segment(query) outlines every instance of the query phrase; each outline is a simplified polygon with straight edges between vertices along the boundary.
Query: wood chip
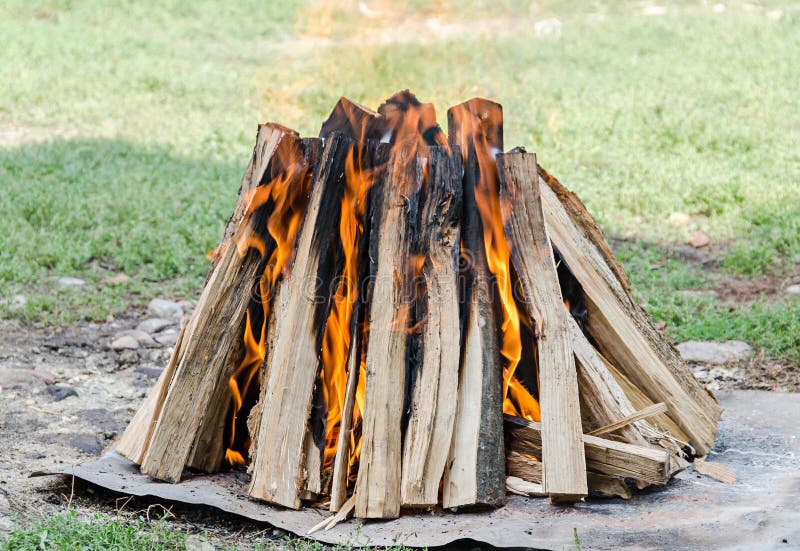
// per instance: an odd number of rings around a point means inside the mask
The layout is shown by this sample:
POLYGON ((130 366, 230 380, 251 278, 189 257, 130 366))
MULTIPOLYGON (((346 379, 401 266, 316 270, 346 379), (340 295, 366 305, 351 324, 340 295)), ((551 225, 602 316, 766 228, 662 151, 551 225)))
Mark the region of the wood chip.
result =
POLYGON ((701 458, 697 458, 694 462, 695 469, 698 473, 712 478, 726 484, 734 484, 737 480, 735 475, 728 467, 716 462, 706 461, 705 457, 701 458))

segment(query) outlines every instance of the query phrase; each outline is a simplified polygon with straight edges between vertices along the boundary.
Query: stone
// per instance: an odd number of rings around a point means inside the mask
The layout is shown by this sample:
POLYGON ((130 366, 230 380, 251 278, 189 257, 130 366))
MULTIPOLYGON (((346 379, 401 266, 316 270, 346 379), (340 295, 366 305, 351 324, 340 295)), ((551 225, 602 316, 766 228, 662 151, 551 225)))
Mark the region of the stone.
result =
POLYGON ((98 283, 105 285, 121 285, 126 284, 130 281, 130 277, 127 274, 122 273, 107 277, 101 279, 98 283))
POLYGON ((177 322, 174 320, 158 318, 150 318, 138 324, 136 328, 137 330, 145 332, 151 335, 158 333, 166 328, 175 326, 177 322))
POLYGON ((2 368, 0 371, 0 389, 40 390, 44 388, 45 382, 42 378, 38 376, 34 370, 11 368, 2 368))
POLYGON ((45 384, 50 385, 54 384, 56 380, 56 375, 50 372, 43 370, 36 369, 32 371, 32 374, 44 382, 45 384))
POLYGON ((796 295, 800 295, 800 284, 789 285, 784 291, 788 294, 796 295))
POLYGON ((690 236, 688 240, 689 245, 694 248, 700 248, 708 246, 710 243, 710 238, 706 234, 701 231, 697 231, 690 236))
POLYGON ((723 342, 705 341, 687 341, 677 345, 677 349, 685 361, 690 362, 708 364, 720 364, 743 359, 752 355, 753 351, 752 347, 744 341, 732 340, 723 342))
POLYGON ((141 374, 148 378, 157 379, 163 373, 163 368, 147 367, 137 367, 135 370, 136 372, 141 374))
POLYGON ((175 329, 169 329, 157 334, 154 337, 157 342, 165 346, 173 346, 176 344, 179 332, 175 329))
POLYGON ((111 344, 111 349, 116 351, 131 350, 135 350, 139 348, 140 344, 135 337, 129 335, 125 335, 115 339, 111 344))
POLYGON ((178 304, 176 302, 157 298, 151 300, 148 304, 148 312, 155 317, 160 318, 180 320, 183 315, 183 308, 178 304))
POLYGON ((140 358, 138 350, 132 350, 122 350, 119 354, 117 358, 118 364, 122 365, 129 364, 133 364, 138 362, 140 358))
POLYGON ((120 332, 115 335, 115 339, 119 339, 125 337, 131 337, 135 339, 140 346, 151 347, 157 347, 158 345, 148 333, 137 329, 127 330, 120 332))
POLYGON ((78 395, 77 391, 73 388, 68 386, 54 385, 47 388, 54 401, 58 402, 63 400, 69 397, 73 396, 77 397, 78 395))
POLYGON ((83 280, 78 278, 68 277, 60 277, 56 279, 56 283, 62 288, 74 288, 83 286, 87 283, 83 280))

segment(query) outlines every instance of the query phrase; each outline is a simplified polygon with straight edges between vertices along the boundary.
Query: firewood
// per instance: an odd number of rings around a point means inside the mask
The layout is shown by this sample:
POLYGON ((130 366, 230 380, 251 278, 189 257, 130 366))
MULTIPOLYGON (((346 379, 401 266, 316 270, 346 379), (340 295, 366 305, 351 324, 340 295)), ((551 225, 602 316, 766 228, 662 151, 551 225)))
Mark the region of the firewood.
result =
POLYGON ((645 311, 633 299, 629 291, 630 284, 606 243, 601 232, 579 199, 540 167, 542 202, 549 231, 552 239, 570 270, 582 285, 588 309, 588 329, 604 355, 655 403, 664 402, 669 406, 668 414, 689 438, 689 442, 699 454, 707 453, 713 446, 716 429, 721 410, 713 396, 694 378, 677 352, 655 328, 645 311))
MULTIPOLYGON (((624 418, 627 419, 637 411, 630 401, 617 381, 607 367, 606 363, 589 341, 573 317, 568 317, 569 327, 578 368, 578 378, 581 402, 581 412, 590 420, 589 427, 584 427, 584 431, 589 433, 593 430, 613 424, 624 418)), ((619 428, 618 434, 623 441, 633 444, 648 446, 659 442, 664 434, 653 427, 646 421, 636 419, 625 424, 619 428)), ((652 414, 657 415, 659 411, 652 414)))
POLYGON ((547 496, 543 489, 541 484, 532 482, 510 475, 506 479, 506 489, 511 493, 518 495, 536 497, 543 497, 547 496))
MULTIPOLYGON (((582 434, 587 469, 606 475, 634 479, 657 485, 665 484, 669 478, 670 460, 667 450, 634 445, 582 434)), ((512 450, 538 458, 542 458, 542 445, 541 424, 521 418, 505 415, 505 428, 508 441, 512 450)), ((586 483, 586 473, 582 477, 586 483)))
POLYGON ((153 433, 155 423, 158 418, 168 389, 169 383, 173 377, 178 360, 182 353, 182 344, 186 326, 183 324, 178 335, 173 353, 167 366, 160 375, 156 383, 120 438, 115 445, 116 452, 136 463, 141 464, 153 433))
POLYGON ((394 148, 384 170, 377 176, 368 200, 368 216, 370 220, 370 238, 369 247, 370 269, 369 305, 368 309, 369 337, 366 353, 366 381, 362 431, 362 444, 355 493, 357 497, 355 515, 361 518, 396 518, 400 511, 401 457, 401 424, 407 363, 407 333, 412 304, 410 258, 413 238, 411 232, 417 209, 417 197, 421 176, 421 166, 408 143, 394 148))
POLYGON ((505 457, 502 428, 502 373, 498 321, 484 241, 484 230, 476 200, 476 190, 481 174, 476 147, 502 150, 502 109, 500 105, 486 100, 475 99, 448 110, 448 134, 451 144, 460 145, 464 163, 461 241, 463 252, 462 281, 466 284, 460 293, 463 297, 461 315, 461 348, 456 418, 443 484, 443 507, 448 508, 475 506, 499 506, 505 502, 505 457), (476 128, 461 127, 462 123, 476 128))
POLYGON ((586 466, 581 439, 582 431, 577 376, 568 323, 568 313, 564 306, 550 242, 545 226, 539 191, 535 155, 521 152, 498 156, 498 166, 502 168, 500 189, 507 235, 512 247, 512 260, 521 280, 528 314, 536 322, 539 374, 539 391, 543 437, 543 487, 554 503, 567 503, 579 500, 586 496, 588 491, 585 478, 586 466))
MULTIPOLYGON (((249 248, 241 254, 236 246, 226 246, 215 266, 199 300, 194 315, 186 328, 184 353, 180 356, 150 442, 141 466, 142 472, 154 478, 177 482, 194 449, 202 442, 209 442, 206 464, 218 468, 223 452, 221 432, 210 438, 205 438, 211 431, 202 430, 204 426, 221 427, 220 419, 230 401, 226 400, 228 380, 242 357, 242 340, 245 312, 250 299, 252 283, 263 268, 265 260, 258 250, 249 248)), ((282 138, 276 151, 284 150, 283 156, 296 159, 296 170, 293 176, 301 186, 314 160, 306 157, 305 143, 291 135, 282 138)), ((271 213, 268 205, 254 211, 252 223, 256 226, 271 213)), ((248 204, 253 198, 253 194, 248 194, 248 204)))
POLYGON ((462 192, 461 172, 462 168, 460 152, 455 146, 451 153, 440 147, 431 147, 427 153, 427 179, 423 187, 421 203, 421 242, 418 254, 424 259, 421 271, 421 284, 425 289, 419 305, 421 347, 421 357, 414 373, 410 417, 405 435, 402 464, 401 502, 405 506, 435 506, 438 501, 439 485, 448 456, 456 410, 460 345, 458 276, 459 232, 462 192))
POLYGON ((346 501, 347 484, 348 480, 351 437, 353 428, 353 411, 355 404, 355 396, 360 375, 361 363, 361 356, 359 322, 360 307, 356 307, 352 320, 350 349, 348 353, 347 372, 347 381, 336 453, 334 460, 333 475, 331 489, 330 511, 336 513, 346 501))
POLYGON ((529 456, 512 450, 508 452, 507 457, 506 468, 507 474, 533 483, 541 483, 542 479, 542 462, 533 459, 529 456))
POLYGON ((591 492, 606 497, 619 497, 626 500, 631 499, 632 495, 631 488, 620 478, 592 472, 587 473, 588 484, 591 492))
POLYGON ((320 138, 324 138, 335 132, 341 133, 359 143, 363 143, 369 140, 380 140, 385 130, 385 119, 379 114, 361 105, 346 98, 341 97, 326 121, 322 125, 319 135, 320 138))
POLYGON ((623 418, 618 421, 596 429, 587 434, 594 436, 599 436, 618 431, 636 422, 667 411, 665 403, 658 403, 636 412, 623 418))
POLYGON ((299 494, 303 487, 304 440, 319 363, 323 326, 327 316, 332 281, 336 275, 332 255, 338 220, 338 207, 344 185, 344 161, 351 142, 342 136, 335 135, 327 139, 322 156, 316 168, 305 218, 297 236, 295 257, 290 273, 286 276, 279 296, 280 302, 274 309, 277 317, 274 349, 266 380, 266 392, 257 439, 261 444, 253 459, 253 474, 248 494, 253 497, 287 507, 300 508, 299 494), (265 441, 276 444, 264 446, 265 441))

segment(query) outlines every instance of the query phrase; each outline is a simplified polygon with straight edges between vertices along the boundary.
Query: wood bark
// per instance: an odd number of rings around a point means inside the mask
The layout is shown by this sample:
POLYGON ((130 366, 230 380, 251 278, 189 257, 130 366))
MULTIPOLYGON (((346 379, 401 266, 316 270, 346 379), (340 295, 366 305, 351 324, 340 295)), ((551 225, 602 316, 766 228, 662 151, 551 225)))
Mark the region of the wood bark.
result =
MULTIPOLYGON (((629 478, 651 484, 661 485, 666 483, 670 475, 670 461, 669 454, 666 450, 629 444, 587 435, 582 436, 587 468, 591 471, 610 476, 629 478)), ((542 424, 517 417, 505 416, 505 430, 511 449, 523 454, 528 454, 538 458, 542 457, 542 424)), ((586 483, 586 475, 584 471, 583 479, 586 483)))
MULTIPOLYGON (((223 453, 222 433, 214 434, 204 430, 204 426, 221 426, 220 401, 227 407, 230 401, 225 399, 228 380, 242 358, 242 336, 244 329, 245 311, 250 300, 252 285, 263 268, 265 260, 258 250, 250 248, 240 254, 236 246, 226 246, 213 270, 196 307, 194 315, 186 328, 184 354, 180 357, 141 467, 142 472, 154 478, 177 482, 185 465, 190 461, 190 453, 204 442, 209 443, 206 465, 211 469, 217 469, 223 453)), ((305 143, 293 136, 283 136, 276 151, 284 150, 280 165, 287 158, 296 160, 298 169, 294 176, 302 186, 313 160, 306 157, 305 143)), ((249 221, 253 228, 260 228, 271 212, 268 205, 255 210, 249 221)), ((248 203, 253 197, 248 193, 248 203)))
POLYGON ((568 322, 569 314, 564 305, 551 246, 545 225, 539 192, 535 155, 519 152, 499 156, 501 201, 506 222, 506 234, 510 243, 512 260, 522 283, 527 313, 536 323, 538 331, 536 342, 538 349, 539 385, 543 446, 543 488, 553 502, 574 502, 586 496, 588 491, 585 475, 586 466, 581 439, 582 429, 577 376, 568 322))
POLYGON ((476 189, 480 184, 481 172, 476 147, 481 147, 484 155, 492 149, 502 150, 502 109, 500 105, 486 100, 475 99, 450 109, 448 113, 448 135, 451 144, 460 146, 464 165, 462 223, 461 227, 462 273, 461 348, 456 418, 443 484, 443 504, 445 508, 480 506, 499 506, 505 502, 505 456, 502 432, 502 366, 492 277, 487 262, 483 226, 476 201, 476 189))
POLYGON ((694 378, 676 351, 653 326, 647 314, 632 298, 629 283, 594 221, 578 198, 566 189, 554 178, 539 167, 542 199, 546 220, 553 242, 574 275, 582 285, 588 310, 588 329, 601 351, 633 384, 644 392, 653 403, 664 402, 669 408, 668 415, 688 437, 689 442, 700 455, 712 449, 721 411, 713 396, 694 378))
POLYGON ((401 423, 407 362, 407 332, 413 298, 411 291, 410 255, 412 244, 411 230, 417 207, 416 201, 421 177, 421 167, 415 155, 404 147, 396 147, 371 190, 367 208, 370 221, 370 281, 368 314, 369 332, 366 354, 365 400, 362 429, 362 445, 356 487, 356 516, 362 518, 392 518, 399 516, 400 506, 401 458, 401 423))
POLYGON ((294 262, 282 285, 278 304, 274 311, 277 316, 274 349, 266 381, 266 392, 257 439, 260 443, 257 454, 252 458, 253 472, 248 495, 287 507, 300 508, 299 492, 303 489, 304 443, 319 361, 323 328, 327 316, 335 271, 332 255, 334 240, 337 236, 339 205, 344 185, 344 161, 351 142, 338 134, 328 139, 314 175, 307 211, 297 237, 294 262))
POLYGON ((410 417, 405 435, 402 465, 401 501, 404 506, 433 506, 437 504, 440 483, 449 452, 456 410, 460 345, 458 274, 460 212, 462 207, 461 156, 456 147, 451 154, 441 147, 430 147, 427 157, 427 178, 422 191, 421 242, 419 254, 425 256, 421 271, 421 283, 424 289, 418 314, 422 317, 418 329, 421 336, 421 358, 414 378, 410 417))

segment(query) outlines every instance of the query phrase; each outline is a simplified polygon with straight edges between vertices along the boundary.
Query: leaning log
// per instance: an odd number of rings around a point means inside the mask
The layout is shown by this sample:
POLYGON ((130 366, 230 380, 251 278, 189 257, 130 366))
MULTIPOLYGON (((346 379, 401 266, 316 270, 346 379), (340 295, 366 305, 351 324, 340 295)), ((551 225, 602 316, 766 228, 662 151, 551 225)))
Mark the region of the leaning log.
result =
MULTIPOLYGON (((218 425, 220 416, 216 404, 224 396, 231 375, 241 360, 242 341, 245 319, 245 311, 249 302, 252 283, 263 269, 265 258, 258 249, 248 248, 240 254, 237 246, 226 246, 209 278, 184 335, 185 342, 159 416, 141 466, 142 472, 157 479, 177 482, 199 438, 202 440, 204 424, 218 425)), ((286 150, 285 156, 296 161, 292 177, 302 186, 314 161, 305 157, 304 142, 292 135, 281 138, 279 149, 286 150)), ((249 222, 255 228, 265 223, 271 213, 270 204, 254 207, 249 222)), ((219 431, 208 456, 221 457, 223 442, 219 431)), ((249 203, 253 201, 256 194, 251 193, 246 195, 249 203)), ((258 185, 270 184, 262 179, 258 185)))
POLYGON ((543 489, 554 503, 566 503, 581 500, 588 492, 585 475, 586 465, 581 442, 582 428, 576 369, 568 322, 569 314, 564 306, 551 245, 543 216, 534 154, 518 152, 498 156, 498 166, 500 170, 500 194, 508 239, 511 246, 511 257, 522 284, 526 311, 537 327, 538 372, 543 444, 543 489))
POLYGON ((542 202, 547 226, 554 244, 583 288, 588 310, 588 329, 603 354, 637 387, 643 391, 653 403, 664 402, 668 407, 668 415, 688 437, 689 442, 700 455, 708 453, 713 446, 719 417, 721 410, 713 396, 695 379, 677 352, 654 327, 649 317, 631 296, 629 281, 614 257, 600 230, 577 196, 566 189, 539 166, 542 202))
POLYGON ((435 506, 438 502, 439 487, 449 452, 456 410, 460 345, 459 324, 458 262, 459 256, 459 227, 462 195, 461 158, 458 148, 454 147, 452 153, 441 147, 430 147, 427 153, 427 179, 423 185, 421 204, 421 242, 418 253, 423 259, 420 277, 423 290, 419 301, 417 315, 420 320, 417 329, 421 339, 419 363, 414 368, 410 418, 405 435, 402 465, 401 501, 404 506, 435 506))
POLYGON ((266 380, 266 392, 257 439, 260 443, 256 456, 252 458, 253 472, 249 492, 250 496, 287 507, 300 508, 299 495, 304 486, 304 442, 319 363, 323 327, 327 316, 333 279, 336 275, 332 255, 337 234, 339 206, 344 185, 344 161, 351 144, 343 136, 335 135, 328 139, 314 175, 307 211, 297 237, 294 261, 282 285, 278 304, 275 309, 276 321, 274 349, 266 380))

